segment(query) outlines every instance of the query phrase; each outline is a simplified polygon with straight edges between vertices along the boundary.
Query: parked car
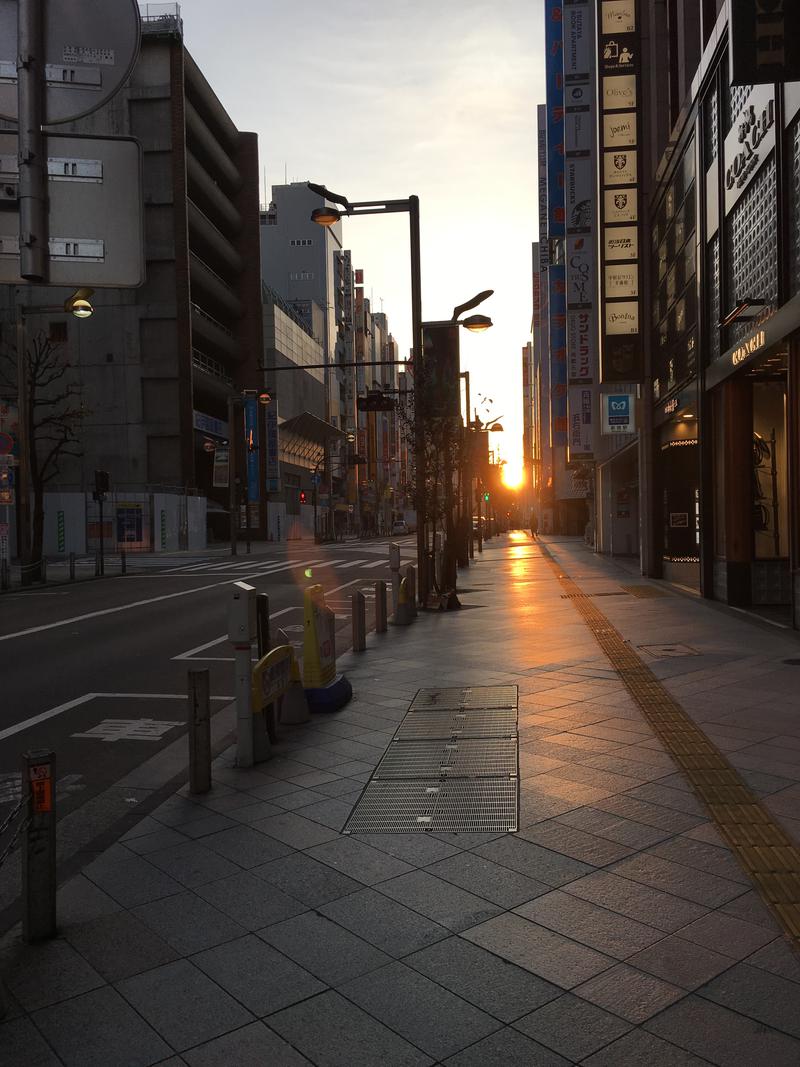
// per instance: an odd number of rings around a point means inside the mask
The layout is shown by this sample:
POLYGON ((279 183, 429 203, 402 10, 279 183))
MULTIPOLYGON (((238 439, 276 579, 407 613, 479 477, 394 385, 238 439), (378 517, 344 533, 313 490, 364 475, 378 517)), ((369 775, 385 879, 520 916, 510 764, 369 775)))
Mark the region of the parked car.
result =
POLYGON ((392 526, 391 534, 394 535, 405 535, 409 534, 409 527, 405 520, 397 520, 392 526))

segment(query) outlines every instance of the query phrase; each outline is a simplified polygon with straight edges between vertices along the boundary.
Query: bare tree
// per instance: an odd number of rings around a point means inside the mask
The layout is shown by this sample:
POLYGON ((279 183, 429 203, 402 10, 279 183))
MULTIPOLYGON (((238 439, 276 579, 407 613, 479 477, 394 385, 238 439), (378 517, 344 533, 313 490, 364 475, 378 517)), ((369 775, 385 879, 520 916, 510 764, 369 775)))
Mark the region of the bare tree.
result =
MULTIPOLYGON (((44 496, 47 485, 60 473, 62 461, 67 457, 80 457, 83 420, 88 413, 82 401, 82 387, 75 379, 73 365, 64 357, 62 344, 53 342, 44 331, 39 331, 28 343, 23 364, 28 385, 27 441, 20 443, 29 458, 29 477, 34 499, 31 545, 31 560, 35 566, 43 560, 44 496)), ((14 346, 4 345, 0 353, 0 384, 17 389, 17 354, 14 346)))

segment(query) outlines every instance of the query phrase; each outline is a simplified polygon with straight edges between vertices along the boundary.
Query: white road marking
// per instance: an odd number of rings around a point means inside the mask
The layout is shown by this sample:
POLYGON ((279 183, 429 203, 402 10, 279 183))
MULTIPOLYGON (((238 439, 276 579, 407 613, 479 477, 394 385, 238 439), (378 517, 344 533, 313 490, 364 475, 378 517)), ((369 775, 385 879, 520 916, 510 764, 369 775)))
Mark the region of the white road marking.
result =
MULTIPOLYGON (((187 695, 181 694, 123 693, 92 692, 64 703, 14 725, 0 732, 0 741, 19 733, 41 722, 48 720, 76 707, 98 698, 125 699, 150 699, 173 700, 187 700, 187 695)), ((212 696, 209 700, 217 702, 232 702, 234 698, 229 696, 212 696)))
MULTIPOLYGON (((231 584, 227 581, 220 581, 191 589, 158 596, 84 614, 55 622, 33 627, 20 631, 0 636, 0 642, 6 641, 70 625, 91 619, 118 613, 142 606, 147 606, 152 604, 190 595, 231 584)), ((240 580, 255 579, 264 576, 260 571, 251 574, 242 576, 240 580)), ((297 566, 313 566, 316 561, 306 561, 295 564, 297 566)))
POLYGON ((357 559, 353 561, 343 562, 337 562, 338 569, 344 569, 353 568, 367 563, 367 559, 357 559))
MULTIPOLYGON (((196 654, 204 651, 229 639, 228 633, 223 635, 204 644, 196 647, 181 654, 172 657, 172 660, 187 660, 196 656, 196 654)), ((294 610, 300 610, 300 607, 288 607, 270 614, 270 620, 276 618, 294 610)), ((224 657, 221 661, 233 661, 233 658, 224 657)), ((200 657, 204 659, 212 659, 215 657, 200 657)))

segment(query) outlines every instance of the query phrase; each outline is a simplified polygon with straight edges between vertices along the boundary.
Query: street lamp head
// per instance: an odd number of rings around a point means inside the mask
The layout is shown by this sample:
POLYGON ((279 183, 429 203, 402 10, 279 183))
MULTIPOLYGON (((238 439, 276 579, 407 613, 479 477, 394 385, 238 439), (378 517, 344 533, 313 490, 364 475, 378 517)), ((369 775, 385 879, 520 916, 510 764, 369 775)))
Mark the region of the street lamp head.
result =
POLYGON ((272 400, 272 394, 268 391, 262 391, 258 396, 258 400, 259 404, 265 406, 270 404, 272 400))
POLYGON ((503 425, 499 423, 495 423, 489 427, 490 432, 503 432, 504 430, 503 425))
POLYGON ((307 188, 312 192, 322 197, 327 200, 342 205, 346 212, 350 210, 350 204, 346 197, 340 194, 333 193, 324 186, 316 183, 307 182, 307 188))
POLYGON ((457 321, 460 315, 464 312, 472 309, 493 295, 494 290, 486 290, 481 292, 465 303, 454 308, 452 319, 453 322, 457 321))
POLYGON ((64 310, 72 314, 79 319, 83 319, 91 317, 94 310, 92 305, 88 299, 95 293, 93 288, 84 287, 77 290, 64 302, 64 310))
POLYGON ((328 206, 314 209, 311 214, 311 221, 328 228, 341 220, 342 214, 338 209, 328 206))
POLYGON ((471 332, 477 333, 484 332, 493 325, 491 318, 483 315, 474 315, 460 321, 460 325, 462 325, 471 332))

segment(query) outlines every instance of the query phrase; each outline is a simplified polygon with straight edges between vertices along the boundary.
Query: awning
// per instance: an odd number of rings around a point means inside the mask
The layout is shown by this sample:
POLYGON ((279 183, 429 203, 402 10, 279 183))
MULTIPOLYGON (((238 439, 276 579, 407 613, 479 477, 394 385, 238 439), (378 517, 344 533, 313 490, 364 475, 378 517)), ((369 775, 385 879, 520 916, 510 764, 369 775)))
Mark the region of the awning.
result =
POLYGON ((281 452, 290 456, 294 455, 315 463, 320 462, 323 457, 326 443, 346 437, 345 433, 326 421, 307 411, 306 411, 279 424, 279 437, 281 452))

